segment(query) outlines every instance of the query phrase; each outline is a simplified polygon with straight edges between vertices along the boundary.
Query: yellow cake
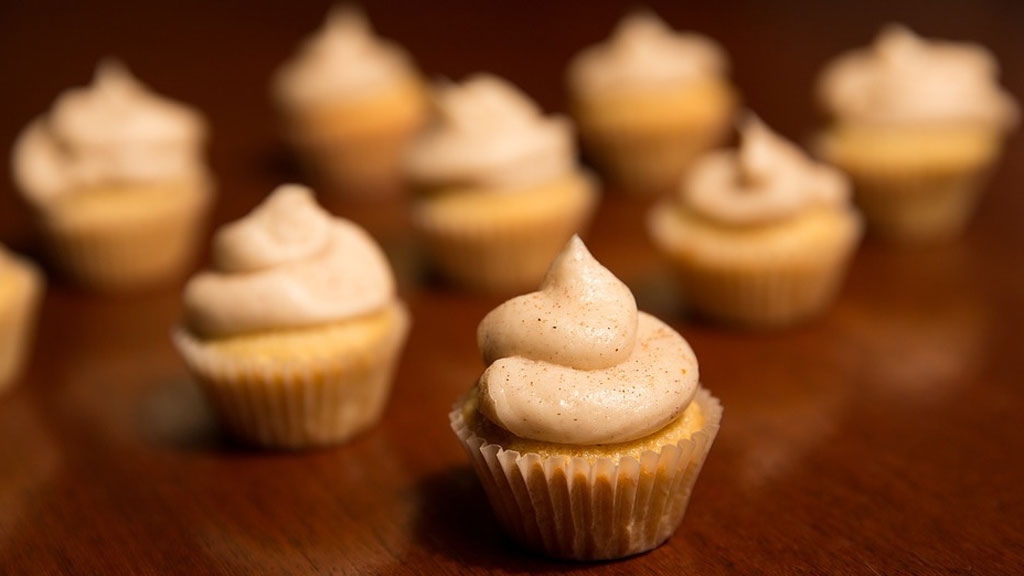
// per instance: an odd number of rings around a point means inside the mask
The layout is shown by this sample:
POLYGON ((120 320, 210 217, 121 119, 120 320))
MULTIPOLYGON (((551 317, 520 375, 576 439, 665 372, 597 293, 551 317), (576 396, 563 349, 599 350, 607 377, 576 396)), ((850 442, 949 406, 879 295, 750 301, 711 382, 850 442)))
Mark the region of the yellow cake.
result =
POLYGON ((748 326, 774 326, 790 324, 820 312, 835 298, 849 261, 861 237, 861 217, 848 204, 848 183, 836 170, 810 162, 794 145, 783 140, 754 118, 743 126, 739 150, 712 153, 699 160, 675 197, 662 202, 651 211, 648 226, 651 237, 676 270, 686 302, 695 311, 715 319, 748 326))
POLYGON ((997 64, 990 53, 976 45, 922 39, 903 27, 891 26, 882 31, 872 48, 849 52, 832 61, 822 73, 818 87, 819 97, 832 122, 819 136, 817 145, 820 155, 849 174, 855 186, 855 199, 864 213, 871 230, 879 236, 901 241, 931 241, 958 236, 969 221, 991 170, 999 159, 1005 135, 1017 122, 1017 105, 997 84, 997 64))
POLYGON ((212 202, 212 182, 201 155, 206 131, 202 118, 191 109, 150 92, 116 62, 101 62, 92 86, 69 91, 59 97, 49 114, 30 123, 20 136, 14 150, 15 181, 31 208, 56 265, 73 280, 89 288, 110 291, 127 290, 159 284, 181 274, 191 263, 212 202))
POLYGON ((492 311, 479 325, 478 340, 487 369, 467 395, 456 403, 448 418, 463 445, 503 527, 524 546, 551 556, 575 560, 598 560, 620 558, 650 550, 666 541, 682 521, 694 484, 717 433, 723 412, 720 403, 699 386, 699 370, 692 349, 672 328, 637 309, 630 290, 595 260, 576 236, 555 259, 539 291, 514 298, 492 311))
POLYGON ((226 432, 245 443, 274 448, 307 448, 346 441, 378 421, 386 403, 397 361, 409 329, 409 312, 395 296, 393 276, 384 254, 364 231, 348 221, 333 217, 317 206, 309 188, 284 185, 245 218, 221 229, 214 240, 215 269, 192 278, 185 290, 185 322, 174 332, 174 341, 208 397, 226 432))
POLYGON ((577 166, 571 128, 563 118, 543 116, 533 103, 504 80, 481 74, 459 85, 439 86, 436 93, 437 119, 413 144, 406 164, 409 180, 417 192, 412 217, 430 259, 442 273, 459 285, 491 292, 514 292, 538 284, 552 258, 572 235, 586 227, 597 201, 595 180, 577 166))
POLYGON ((650 12, 638 12, 624 18, 608 43, 588 48, 573 59, 569 69, 569 89, 572 114, 578 124, 585 149, 617 185, 627 192, 639 194, 659 193, 674 187, 694 158, 718 144, 726 135, 736 107, 737 95, 725 76, 726 58, 722 50, 710 39, 691 33, 676 33, 650 12))
POLYGON ((427 99, 421 78, 405 52, 399 46, 376 37, 364 15, 349 5, 330 11, 324 28, 306 42, 299 53, 282 68, 275 79, 275 98, 283 116, 286 136, 310 170, 334 190, 348 197, 370 198, 396 192, 400 178, 400 161, 409 140, 424 123, 427 113, 427 99))

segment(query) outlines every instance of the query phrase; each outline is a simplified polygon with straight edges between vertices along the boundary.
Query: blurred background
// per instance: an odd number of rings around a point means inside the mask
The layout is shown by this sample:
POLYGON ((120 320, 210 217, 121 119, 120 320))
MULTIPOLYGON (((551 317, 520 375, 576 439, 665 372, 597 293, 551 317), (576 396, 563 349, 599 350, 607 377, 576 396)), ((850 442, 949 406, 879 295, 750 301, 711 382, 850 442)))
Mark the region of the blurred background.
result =
MULTIPOLYGON (((212 165, 221 192, 215 222, 239 216, 284 179, 301 178, 278 139, 276 117, 269 96, 269 80, 276 67, 292 54, 304 37, 320 27, 331 2, 262 0, 217 2, 156 0, 147 2, 107 1, 70 2, 20 1, 0 3, 0 77, 4 78, 3 109, 0 113, 0 150, 7 155, 17 134, 30 119, 47 109, 62 90, 89 82, 98 59, 110 55, 120 57, 140 79, 159 93, 192 105, 204 112, 212 125, 212 165)), ((868 44, 883 23, 902 22, 924 36, 980 42, 994 51, 1003 67, 1003 83, 1018 97, 1024 93, 1024 59, 1014 57, 1024 18, 1024 5, 1010 1, 893 2, 889 1, 826 2, 785 0, 780 2, 730 1, 712 3, 655 1, 645 3, 677 29, 699 31, 719 41, 731 56, 733 77, 746 103, 784 135, 801 141, 819 120, 811 97, 814 77, 826 61, 845 49, 868 44)), ((428 76, 458 78, 477 71, 490 71, 510 79, 550 111, 565 111, 564 73, 568 60, 578 50, 605 38, 622 15, 640 4, 629 1, 560 2, 538 4, 449 0, 429 1, 371 1, 361 3, 378 32, 404 46, 428 76)), ((25 212, 13 194, 8 161, 0 162, 0 240, 22 249, 30 232, 25 212)), ((1021 194, 995 200, 1002 187, 996 184, 978 216, 984 222, 986 207, 997 201, 1021 213, 1021 194)), ((1010 161, 1001 170, 1017 170, 1010 161)))

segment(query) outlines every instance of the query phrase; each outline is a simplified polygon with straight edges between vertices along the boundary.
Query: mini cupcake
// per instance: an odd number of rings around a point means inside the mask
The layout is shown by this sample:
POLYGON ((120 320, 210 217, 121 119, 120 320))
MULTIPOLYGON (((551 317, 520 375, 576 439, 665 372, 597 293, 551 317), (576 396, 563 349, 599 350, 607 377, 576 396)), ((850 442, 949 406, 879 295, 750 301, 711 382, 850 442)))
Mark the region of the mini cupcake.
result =
POLYGON ((442 84, 435 89, 436 119, 413 143, 406 161, 407 176, 419 195, 414 204, 413 220, 435 265, 452 280, 467 287, 494 292, 512 292, 538 285, 552 259, 571 236, 586 227, 598 198, 593 179, 578 167, 570 122, 560 116, 545 116, 531 100, 506 81, 490 75, 476 75, 460 85, 442 84))
POLYGON ((92 86, 69 90, 57 99, 49 113, 32 121, 19 137, 12 152, 15 182, 30 206, 57 265, 73 280, 96 290, 126 290, 159 283, 184 272, 193 259, 212 199, 211 179, 202 157, 207 130, 203 118, 190 108, 150 92, 119 63, 104 61, 99 64, 92 86))
POLYGON ((818 96, 832 122, 819 138, 820 155, 848 173, 854 182, 856 199, 872 231, 884 237, 910 241, 927 241, 957 236, 969 221, 988 174, 1000 156, 1005 135, 1017 124, 1018 108, 1012 97, 997 84, 998 66, 992 54, 979 45, 922 39, 901 25, 884 28, 872 47, 843 54, 826 67, 818 82, 818 96))
POLYGON ((698 364, 692 349, 674 329, 638 309, 629 289, 591 256, 576 236, 555 259, 539 291, 509 300, 488 314, 479 326, 478 340, 487 368, 474 388, 456 403, 450 415, 451 425, 469 455, 498 518, 510 534, 530 549, 567 560, 594 560, 619 558, 651 550, 670 537, 682 520, 694 484, 717 433, 722 413, 719 402, 699 386, 698 364))
POLYGON ((654 207, 647 224, 653 240, 677 269, 688 304, 702 314, 721 321, 752 326, 787 325, 823 310, 834 298, 863 230, 859 214, 848 204, 849 184, 843 175, 831 167, 811 161, 797 147, 772 132, 752 115, 742 124, 739 149, 714 152, 699 159, 681 185, 678 195, 654 207))
POLYGON ((9 253, 4 247, 0 245, 0 395, 11 387, 29 353, 38 310, 45 288, 44 278, 36 266, 29 261, 9 253))
POLYGON ((185 321, 173 334, 174 342, 204 390, 227 433, 244 442, 274 448, 304 448, 344 441, 378 421, 387 400, 394 370, 409 327, 408 312, 395 295, 394 280, 386 257, 366 232, 349 221, 331 216, 317 205, 308 187, 282 186, 244 219, 219 229, 213 243, 214 270, 201 273, 190 280, 184 293, 185 321))
POLYGON ((377 37, 363 13, 349 5, 330 11, 324 28, 304 43, 299 53, 278 72, 273 85, 275 99, 284 119, 287 138, 314 174, 334 190, 349 197, 367 198, 395 192, 400 179, 399 163, 408 140, 422 126, 428 107, 422 80, 406 52, 393 43, 377 37))
POLYGON ((619 187, 631 193, 653 193, 666 191, 675 186, 695 156, 719 143, 728 132, 738 98, 727 79, 727 56, 713 40, 697 34, 675 32, 651 12, 636 12, 623 19, 607 43, 587 48, 570 63, 568 81, 572 113, 578 124, 585 149, 619 187))

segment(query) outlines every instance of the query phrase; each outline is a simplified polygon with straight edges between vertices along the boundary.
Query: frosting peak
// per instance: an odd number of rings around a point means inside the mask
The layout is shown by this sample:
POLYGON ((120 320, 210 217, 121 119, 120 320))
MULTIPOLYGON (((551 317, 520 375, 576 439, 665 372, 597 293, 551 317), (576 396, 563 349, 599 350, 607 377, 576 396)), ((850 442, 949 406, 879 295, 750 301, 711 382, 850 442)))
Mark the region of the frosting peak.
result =
POLYGON ((317 205, 310 189, 296 185, 280 187, 246 217, 220 229, 214 240, 214 270, 197 274, 185 288, 186 321, 193 331, 203 336, 213 337, 310 326, 339 321, 374 312, 390 302, 394 294, 394 283, 386 257, 367 233, 349 221, 332 216, 317 205))
POLYGON ((314 257, 326 244, 331 231, 331 217, 316 202, 310 189, 303 186, 291 184, 281 186, 244 219, 226 225, 219 230, 214 238, 213 255, 215 266, 225 272, 257 271, 292 261, 314 257))
POLYGON ((321 30, 304 43, 298 55, 282 67, 275 80, 275 91, 285 105, 297 106, 327 102, 348 97, 358 97, 413 73, 413 67, 405 51, 395 44, 376 36, 365 14, 350 4, 331 9, 321 30))
POLYGON ((990 52, 977 44, 929 40, 919 37, 903 25, 887 25, 879 34, 872 47, 853 51, 839 57, 824 71, 819 86, 820 96, 827 109, 841 120, 877 124, 979 123, 1007 129, 1016 123, 1018 115, 1017 105, 1011 96, 998 86, 998 65, 990 52))
POLYGON ((506 189, 537 184, 569 172, 574 167, 575 155, 572 131, 567 120, 559 116, 545 117, 535 103, 508 82, 492 75, 481 74, 472 77, 461 84, 446 82, 436 86, 433 92, 436 114, 434 123, 414 141, 407 159, 407 167, 412 178, 421 183, 432 185, 478 186, 482 188, 506 189))
POLYGON ((689 83, 724 74, 727 67, 726 59, 722 50, 713 40, 697 34, 676 32, 650 11, 637 11, 623 18, 607 43, 587 48, 570 65, 570 79, 583 91, 621 90, 641 86, 655 86, 674 83, 689 83))
POLYGON ((740 144, 738 150, 714 152, 697 161, 681 185, 681 198, 684 205, 710 219, 728 224, 745 225, 781 219, 816 205, 842 205, 849 196, 849 183, 836 169, 810 160, 798 147, 773 132, 752 113, 740 126, 740 144))
POLYGON ((609 271, 594 259, 578 236, 573 236, 568 245, 555 259, 538 291, 509 300, 488 314, 478 326, 478 343, 485 361, 489 364, 501 358, 516 356, 588 370, 612 366, 626 360, 632 351, 637 329, 637 308, 631 291, 609 271))
POLYGON ((135 79, 123 65, 112 59, 99 63, 91 86, 69 90, 57 98, 50 113, 33 121, 20 136, 14 150, 14 173, 19 185, 33 203, 44 204, 63 194, 106 182, 130 181, 135 182, 198 177, 205 172, 200 155, 206 129, 202 118, 190 108, 155 94, 135 79))
POLYGON ((671 422, 691 401, 698 385, 698 365, 690 347, 673 329, 637 309, 630 290, 592 257, 578 237, 574 237, 553 263, 539 291, 514 298, 489 313, 479 325, 478 340, 485 361, 490 363, 478 383, 481 414, 517 436, 548 442, 583 445, 623 442, 647 436, 671 422))

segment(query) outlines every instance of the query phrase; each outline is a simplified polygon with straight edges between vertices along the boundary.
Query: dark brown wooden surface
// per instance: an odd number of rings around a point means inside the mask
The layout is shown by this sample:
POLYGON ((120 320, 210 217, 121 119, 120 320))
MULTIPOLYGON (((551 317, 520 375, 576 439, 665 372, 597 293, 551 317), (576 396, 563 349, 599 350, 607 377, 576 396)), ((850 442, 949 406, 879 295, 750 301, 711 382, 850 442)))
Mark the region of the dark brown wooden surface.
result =
MULTIPOLYGON (((446 411, 483 369, 475 348, 475 324, 500 299, 460 294, 426 281, 401 203, 361 206, 332 202, 330 208, 369 227, 394 260, 415 321, 383 423, 344 447, 307 453, 264 453, 223 442, 167 335, 179 315, 181 282, 146 294, 112 298, 83 293, 51 276, 32 360, 16 390, 0 399, 0 573, 7 574, 434 574, 517 573, 548 570, 609 574, 1008 574, 1024 567, 1024 198, 1024 146, 1015 138, 969 232, 959 241, 929 248, 861 247, 836 307, 810 324, 779 332, 744 334, 686 319, 642 231, 643 206, 608 194, 588 237, 593 253, 632 287, 643 307, 669 320, 691 343, 699 356, 703 381, 724 402, 725 419, 682 526, 665 546, 638 558, 596 566, 550 563, 519 550, 502 535, 447 423, 446 411)), ((325 3, 268 2, 5 2, 0 5, 0 140, 5 152, 19 129, 66 87, 86 83, 99 56, 118 54, 155 89, 201 107, 213 124, 212 164, 220 186, 217 223, 240 216, 282 180, 297 178, 278 143, 266 86, 270 72, 322 18, 325 3)), ((898 19, 928 35, 977 39, 993 47, 1003 63, 1005 83, 1024 97, 1024 11, 1013 3, 782 2, 725 3, 714 7, 652 2, 674 25, 710 33, 727 47, 743 97, 765 120, 792 138, 804 138, 815 125, 809 89, 818 66, 842 49, 867 42, 881 23, 898 19)), ((368 11, 380 30, 407 46, 428 74, 456 77, 486 69, 509 77, 551 110, 563 109, 563 67, 573 51, 604 36, 629 3, 582 3, 550 6, 446 1, 369 3, 368 11)), ((25 212, 16 201, 5 162, 0 170, 0 240, 22 251, 37 253, 25 212)))

